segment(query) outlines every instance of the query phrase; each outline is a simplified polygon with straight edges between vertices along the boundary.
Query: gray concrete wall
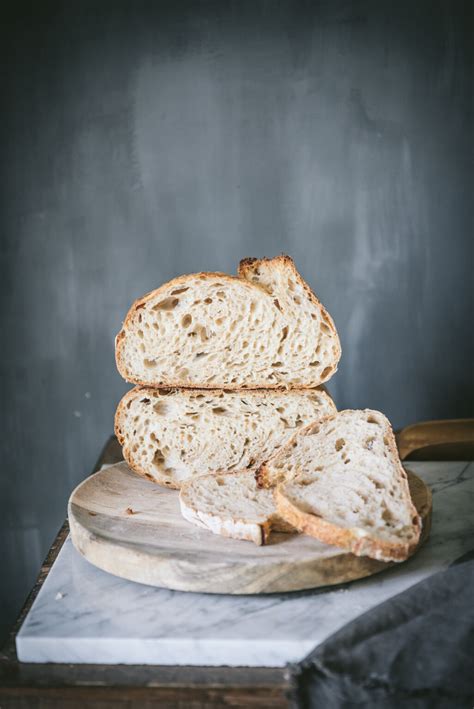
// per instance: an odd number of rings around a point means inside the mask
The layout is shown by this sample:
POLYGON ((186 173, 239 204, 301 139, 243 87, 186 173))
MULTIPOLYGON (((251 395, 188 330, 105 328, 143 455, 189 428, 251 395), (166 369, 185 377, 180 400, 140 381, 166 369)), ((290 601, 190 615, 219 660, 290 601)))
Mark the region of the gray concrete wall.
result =
POLYGON ((64 515, 68 492, 87 474, 112 426, 114 408, 126 387, 114 369, 113 340, 131 300, 179 273, 203 270, 235 271, 239 258, 288 252, 334 317, 344 347, 340 369, 330 386, 340 406, 382 408, 397 427, 422 419, 468 416, 472 399, 472 162, 471 24, 469 2, 262 2, 115 2, 40 3, 5 24, 2 129, 1 279, 2 351, 0 379, 2 394, 1 538, 6 548, 7 567, 2 584, 2 622, 8 622, 21 602, 64 515))

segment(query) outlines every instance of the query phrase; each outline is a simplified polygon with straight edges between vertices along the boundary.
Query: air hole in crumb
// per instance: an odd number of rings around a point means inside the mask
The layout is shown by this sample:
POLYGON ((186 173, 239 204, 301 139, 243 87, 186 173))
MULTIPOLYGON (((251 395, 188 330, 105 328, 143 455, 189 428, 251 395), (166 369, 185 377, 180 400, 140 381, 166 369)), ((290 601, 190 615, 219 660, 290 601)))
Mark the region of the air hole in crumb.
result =
POLYGON ((330 328, 326 323, 322 322, 321 325, 321 329, 324 333, 329 334, 331 333, 331 329, 330 328))
POLYGON ((148 404, 150 403, 150 399, 148 398, 142 398, 144 399, 140 400, 140 403, 148 404))
POLYGON ((292 297, 294 298, 293 299, 295 303, 299 305, 302 302, 300 297, 296 295, 292 297))
POLYGON ((320 361, 316 360, 312 362, 311 361, 309 366, 314 367, 318 366, 320 365, 320 361))
POLYGON ((195 329, 197 335, 198 334, 199 334, 201 341, 204 342, 208 340, 208 336, 207 331, 205 326, 198 325, 195 329))
POLYGON ((199 359, 207 355, 209 353, 205 352, 200 352, 195 355, 195 359, 199 359))
POLYGON ((144 362, 144 366, 147 368, 153 368, 157 366, 157 364, 155 360, 146 359, 145 357, 144 362))
POLYGON ((142 339, 144 337, 144 333, 143 330, 139 329, 137 333, 140 338, 142 339))
POLYGON ((215 478, 217 479, 215 479, 218 486, 221 486, 225 484, 224 480, 222 478, 218 477, 215 478))
POLYGON ((327 376, 329 375, 332 370, 332 366, 327 366, 321 373, 321 378, 323 379, 327 376))
POLYGON ((344 462, 344 464, 346 464, 350 463, 350 458, 347 458, 344 462))
POLYGON ((188 287, 182 287, 184 288, 179 288, 175 290, 171 291, 171 295, 177 295, 185 292, 190 288, 188 287))
POLYGON ((253 313, 255 311, 256 307, 256 302, 252 301, 250 305, 250 312, 253 313))
POLYGON ((383 442, 385 446, 389 447, 389 441, 387 437, 385 435, 383 438, 383 442))
POLYGON ((217 291, 216 294, 217 297, 220 298, 225 298, 225 293, 222 291, 217 291))
POLYGON ((212 413, 215 415, 222 415, 226 413, 227 411, 228 410, 224 407, 217 406, 219 407, 213 407, 212 409, 212 413))
POLYGON ((183 327, 187 327, 191 324, 192 320, 192 316, 188 314, 186 314, 182 319, 181 323, 183 327))
POLYGON ((276 297, 273 302, 274 302, 274 304, 281 313, 282 311, 282 309, 278 299, 276 297))
POLYGON ((371 424, 376 424, 377 426, 379 422, 377 420, 374 416, 371 415, 367 417, 367 422, 371 424))
POLYGON ((308 435, 313 435, 319 433, 320 429, 319 425, 313 425, 308 431, 308 435))
MULTIPOLYGON (((164 415, 167 413, 168 409, 166 402, 160 401, 158 401, 155 405, 154 403, 153 409, 157 415, 164 415)), ((151 436, 153 440, 153 438, 154 434, 152 432, 151 436)))
POLYGON ((208 297, 204 299, 204 303, 209 304, 213 303, 212 302, 212 298, 208 297))
POLYGON ((160 310, 167 311, 173 310, 177 306, 179 302, 179 298, 173 298, 169 297, 160 302, 153 306, 152 310, 156 311, 160 310))
POLYGON ((341 438, 339 438, 335 443, 335 449, 336 451, 340 451, 344 446, 346 442, 345 443, 345 439, 341 438))
POLYGON ((158 447, 155 451, 153 458, 153 461, 152 461, 155 466, 160 467, 164 464, 165 459, 162 450, 158 447))
POLYGON ((389 509, 386 508, 383 512, 382 514, 382 518, 387 524, 393 520, 393 516, 389 509))
POLYGON ((280 361, 278 361, 271 364, 272 367, 277 368, 283 366, 283 363, 280 361))

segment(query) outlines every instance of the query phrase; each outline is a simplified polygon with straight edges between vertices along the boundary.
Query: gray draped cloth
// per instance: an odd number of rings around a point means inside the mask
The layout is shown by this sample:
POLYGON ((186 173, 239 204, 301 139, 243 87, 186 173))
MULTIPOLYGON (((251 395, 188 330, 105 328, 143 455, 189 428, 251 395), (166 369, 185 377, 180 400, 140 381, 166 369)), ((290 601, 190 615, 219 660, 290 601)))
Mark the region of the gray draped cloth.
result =
POLYGON ((419 583, 351 622, 310 653, 300 664, 289 666, 292 682, 292 706, 301 709, 348 709, 356 707, 367 709, 464 709, 474 708, 474 552, 470 552, 447 569, 419 583))

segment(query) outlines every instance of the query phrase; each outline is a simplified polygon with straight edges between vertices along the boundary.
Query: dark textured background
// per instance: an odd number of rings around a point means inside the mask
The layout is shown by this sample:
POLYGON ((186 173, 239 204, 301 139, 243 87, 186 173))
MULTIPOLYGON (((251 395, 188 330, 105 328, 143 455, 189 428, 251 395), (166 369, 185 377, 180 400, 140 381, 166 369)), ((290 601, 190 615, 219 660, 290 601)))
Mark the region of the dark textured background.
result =
POLYGON ((64 515, 68 493, 89 471, 112 425, 114 407, 126 387, 114 369, 113 340, 131 300, 179 273, 202 270, 235 271, 239 258, 288 252, 333 315, 342 339, 343 359, 331 387, 339 406, 368 406, 383 409, 397 427, 420 419, 468 416, 472 399, 472 119, 470 2, 342 2, 128 2, 16 3, 15 14, 3 15, 1 108, 1 271, 2 351, 0 380, 2 396, 1 539, 4 559, 1 598, 3 628, 18 608, 64 515))

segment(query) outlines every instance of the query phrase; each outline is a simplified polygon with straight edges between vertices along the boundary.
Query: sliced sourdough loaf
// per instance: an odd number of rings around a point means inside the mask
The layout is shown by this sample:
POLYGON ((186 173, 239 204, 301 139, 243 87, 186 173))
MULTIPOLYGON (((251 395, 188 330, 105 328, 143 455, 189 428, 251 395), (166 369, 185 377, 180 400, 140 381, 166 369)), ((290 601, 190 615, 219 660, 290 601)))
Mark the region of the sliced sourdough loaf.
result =
POLYGON ((294 527, 326 543, 345 548, 360 556, 366 556, 385 561, 403 561, 414 551, 420 537, 421 521, 411 500, 406 474, 401 465, 390 423, 380 412, 369 410, 346 410, 297 431, 294 437, 257 471, 258 485, 266 487, 276 486, 275 495, 278 512, 294 527))
POLYGON ((258 545, 266 544, 271 531, 291 532, 295 530, 277 514, 272 490, 259 489, 256 484, 254 473, 247 471, 240 471, 233 473, 197 476, 185 482, 181 488, 179 497, 181 512, 185 519, 216 534, 239 539, 252 541, 258 545))
POLYGON ((236 389, 314 387, 328 380, 336 370, 340 355, 340 344, 332 319, 297 271, 292 260, 285 255, 270 259, 246 259, 240 263, 238 278, 219 273, 203 273, 179 277, 137 300, 132 306, 116 339, 116 360, 119 371, 125 379, 136 384, 170 387, 183 387, 236 389))
POLYGON ((115 432, 123 448, 124 457, 132 469, 152 480, 170 487, 179 488, 182 482, 192 476, 221 471, 253 470, 291 438, 298 427, 333 413, 336 409, 330 396, 321 389, 310 390, 225 392, 221 390, 162 390, 151 387, 137 387, 126 394, 118 406, 115 419, 115 432))

